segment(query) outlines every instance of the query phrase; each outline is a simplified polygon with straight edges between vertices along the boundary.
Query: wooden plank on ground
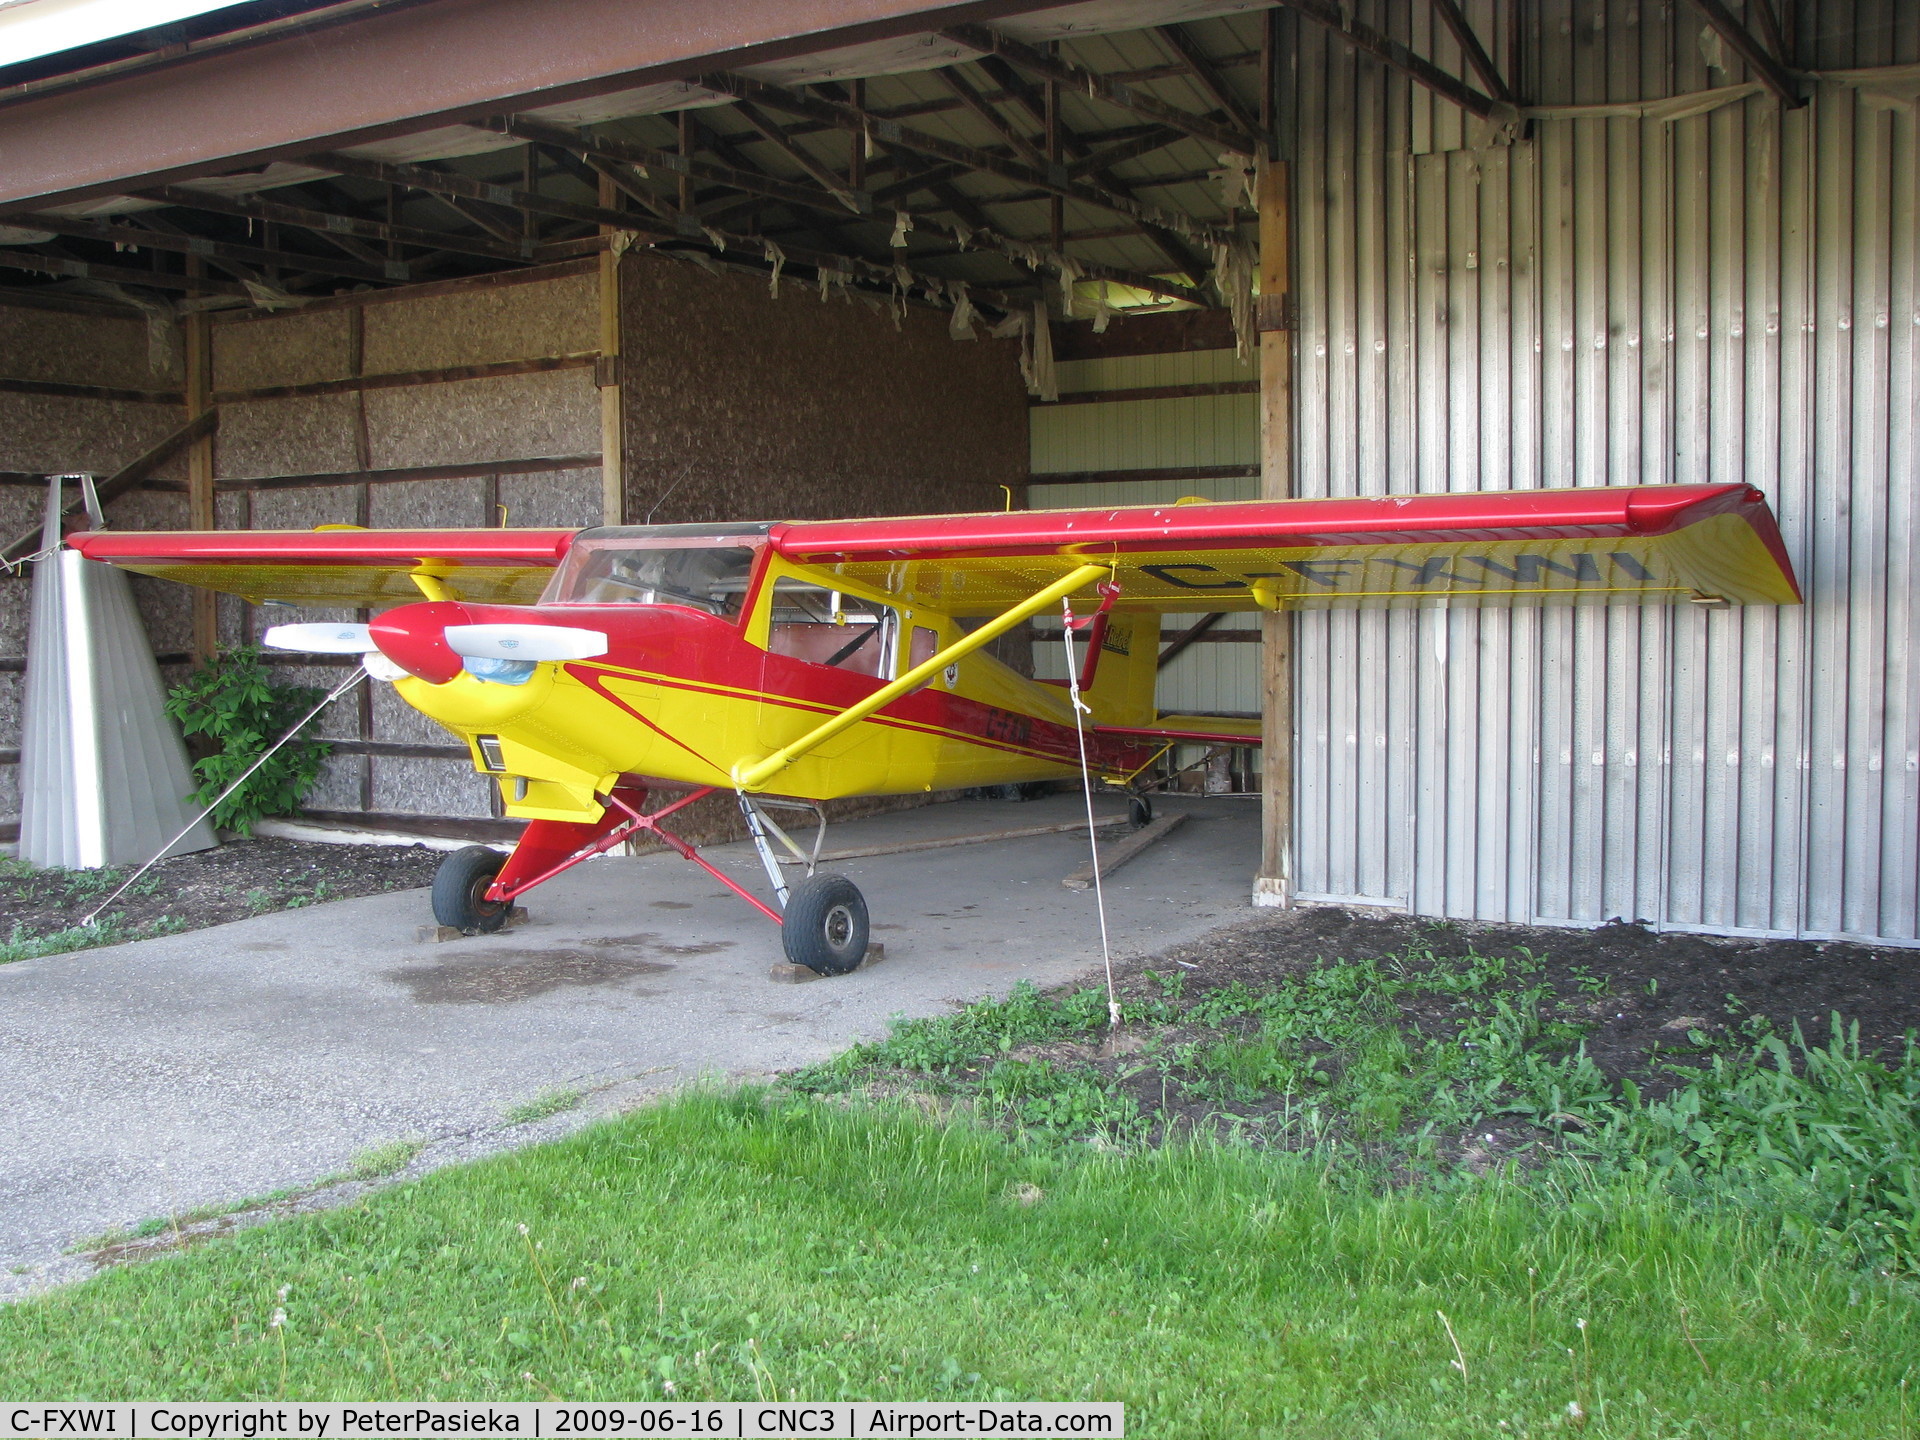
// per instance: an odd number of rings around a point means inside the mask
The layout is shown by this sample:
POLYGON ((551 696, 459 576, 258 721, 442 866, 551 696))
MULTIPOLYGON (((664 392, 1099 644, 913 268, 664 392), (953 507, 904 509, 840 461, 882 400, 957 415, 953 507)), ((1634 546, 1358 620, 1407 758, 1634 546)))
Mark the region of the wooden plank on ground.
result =
MULTIPOLYGON (((1099 874, 1102 879, 1130 861, 1185 822, 1188 817, 1185 812, 1175 812, 1163 815, 1100 853, 1099 860, 1099 874)), ((1078 890, 1090 888, 1094 879, 1094 868, 1090 865, 1071 873, 1062 882, 1066 887, 1078 890)))
MULTIPOLYGON (((1009 830, 851 848, 822 854, 818 859, 821 864, 853 859, 954 847, 1087 830, 1087 821, 1081 821, 1019 828, 1009 830)), ((1127 824, 1125 816, 1096 817, 1096 828, 1105 828, 1127 824)))

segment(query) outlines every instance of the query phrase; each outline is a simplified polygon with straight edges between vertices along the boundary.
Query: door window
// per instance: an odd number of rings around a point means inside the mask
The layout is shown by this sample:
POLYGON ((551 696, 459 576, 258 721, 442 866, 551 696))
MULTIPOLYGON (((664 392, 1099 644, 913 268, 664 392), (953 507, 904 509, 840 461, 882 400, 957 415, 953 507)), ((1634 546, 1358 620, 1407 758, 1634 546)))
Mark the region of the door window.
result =
POLYGON ((899 615, 892 607, 788 576, 775 581, 771 604, 768 649, 772 653, 885 680, 894 678, 899 632, 899 615))

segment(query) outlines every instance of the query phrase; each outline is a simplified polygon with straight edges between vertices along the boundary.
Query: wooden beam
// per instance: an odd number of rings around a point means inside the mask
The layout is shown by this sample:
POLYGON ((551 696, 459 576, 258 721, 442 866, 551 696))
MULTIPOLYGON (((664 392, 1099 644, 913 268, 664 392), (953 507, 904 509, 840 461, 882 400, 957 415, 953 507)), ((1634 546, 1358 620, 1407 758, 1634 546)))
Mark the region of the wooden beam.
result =
MULTIPOLYGON (((96 486, 96 495, 102 506, 135 488, 189 445, 211 435, 218 424, 218 410, 208 409, 114 473, 96 486)), ((0 560, 16 562, 42 548, 43 525, 36 525, 19 535, 0 552, 0 560)), ((63 517, 84 514, 84 502, 76 501, 63 509, 63 517)))
POLYGON ((68 278, 101 280, 120 285, 225 295, 246 299, 252 298, 243 286, 233 282, 194 278, 166 272, 80 261, 64 257, 0 249, 0 268, 10 268, 68 278))
POLYGON ((1749 0, 1749 15, 1759 30, 1759 39, 1769 53, 1784 65, 1790 64, 1791 55, 1775 14, 1773 0, 1749 0))
POLYGON ((1252 478, 1262 473, 1260 467, 1252 465, 1215 465, 1211 466, 1187 466, 1064 472, 1033 472, 1027 478, 1027 485, 1070 484, 1102 484, 1145 481, 1190 480, 1196 481, 1252 478))
POLYGON ((1053 331, 1055 361, 1095 359, 1233 349, 1236 343, 1229 313, 1221 309, 1170 311, 1144 314, 1126 313, 1114 318, 1105 332, 1096 334, 1090 322, 1055 323, 1053 331))
POLYGON ((1284 4, 1338 34, 1346 43, 1372 56, 1463 109, 1483 119, 1499 119, 1502 107, 1493 99, 1456 78, 1379 30, 1351 17, 1348 7, 1333 0, 1283 0, 1284 4))
POLYGON ((1251 155, 1256 147, 1254 137, 1187 112, 1134 87, 1114 81, 1071 61, 1048 55, 983 25, 961 24, 940 31, 941 37, 983 53, 997 55, 1028 73, 1122 109, 1174 127, 1194 137, 1239 154, 1251 155))
MULTIPOLYGON (((1291 327, 1291 175, 1288 161, 1262 159, 1256 170, 1256 188, 1260 230, 1258 321, 1260 330, 1261 434, 1261 499, 1291 499, 1295 493, 1293 422, 1294 384, 1293 331, 1291 327)), ((1296 885, 1294 866, 1294 767, 1295 707, 1293 659, 1295 625, 1292 611, 1263 612, 1262 853, 1260 870, 1253 883, 1253 903, 1257 906, 1291 908, 1296 885)))
POLYGON ((419 371, 382 373, 279 386, 215 391, 211 397, 215 404, 326 395, 345 394, 429 384, 504 377, 590 367, 599 360, 601 351, 593 351, 419 371))
POLYGON ((1691 0, 1709 25, 1740 57, 1752 74, 1788 108, 1798 108, 1807 104, 1795 82, 1782 66, 1752 35, 1720 0, 1691 0))
POLYGON ((796 166, 850 211, 861 213, 862 206, 849 189, 841 176, 802 149, 784 134, 779 125, 750 103, 737 101, 733 111, 765 141, 772 144, 796 166))
POLYGON ((1082 890, 1091 886, 1097 876, 1102 879, 1132 860, 1186 822, 1190 816, 1184 810, 1164 814, 1114 844, 1099 851, 1096 862, 1076 870, 1063 879, 1063 885, 1071 889, 1082 890))
POLYGON ((408 266, 402 263, 367 264, 353 260, 303 254, 278 248, 217 241, 186 233, 174 233, 133 223, 111 223, 103 219, 54 215, 32 214, 18 216, 19 225, 72 237, 248 264, 287 267, 335 277, 382 282, 404 282, 413 278, 408 266))
POLYGON ((178 390, 166 391, 130 389, 70 383, 19 379, 0 379, 0 393, 136 403, 180 405, 184 403, 184 393, 178 390))
MULTIPOLYGON (((1129 214, 1139 233, 1162 251, 1175 268, 1188 275, 1196 287, 1206 287, 1211 281, 1211 269, 1206 260, 1194 252, 1180 232, 1129 214)), ((1005 96, 1020 104, 1044 131, 1050 123, 1044 95, 1018 71, 998 55, 980 57, 980 68, 1002 86, 1005 96)), ((1075 161, 1089 158, 1097 138, 1078 135, 1056 115, 1052 122, 1064 152, 1075 161)), ((1137 202, 1135 186, 1114 174, 1111 168, 1101 168, 1091 176, 1107 191, 1131 203, 1137 202)), ((997 197, 998 203, 1006 203, 1014 197, 997 197)), ((1208 237, 1209 243, 1218 243, 1217 237, 1208 237)))
POLYGON ((1157 659, 1157 669, 1163 670, 1183 651, 1206 636, 1225 616, 1225 612, 1215 612, 1204 615, 1177 635, 1161 650, 1157 659))
POLYGON ((1468 63, 1494 98, 1503 103, 1512 104, 1514 98, 1511 90, 1479 40, 1456 0, 1431 0, 1434 9, 1455 39, 1468 63))
POLYGON ((1260 386, 1258 380, 1248 380, 1067 392, 1050 401, 1034 398, 1029 400, 1029 408, 1047 408, 1062 405, 1120 403, 1137 401, 1177 399, 1259 393, 1260 386))
POLYGON ((292 225, 330 238, 345 237, 386 243, 413 245, 517 263, 535 258, 532 251, 522 244, 509 245, 486 239, 383 222, 254 197, 232 197, 182 186, 166 186, 134 193, 140 198, 157 200, 172 206, 228 216, 292 225))
POLYGON ((793 204, 811 206, 836 213, 859 212, 859 203, 847 190, 818 189, 782 180, 765 173, 722 165, 631 142, 601 137, 521 116, 490 118, 481 128, 570 150, 591 158, 623 162, 732 188, 793 204))
POLYGON ((1132 138, 1091 152, 1067 165, 1069 176, 1097 175, 1113 166, 1153 152, 1186 138, 1170 127, 1151 126, 1132 138))
MULTIPOLYGON (((596 372, 600 403, 601 445, 601 508, 603 525, 622 525, 625 519, 622 285, 623 255, 611 242, 601 254, 597 293, 601 366, 596 372)), ((621 195, 610 179, 603 177, 598 198, 603 207, 617 209, 621 195)), ((613 229, 603 226, 603 233, 612 238, 613 229)))
MULTIPOLYGON (((187 316, 183 322, 186 360, 185 411, 190 427, 215 410, 212 399, 214 358, 210 315, 202 310, 187 316)), ((217 528, 214 476, 215 462, 213 426, 207 426, 188 449, 188 529, 210 531, 217 528)), ((206 665, 219 653, 216 596, 210 591, 195 588, 191 598, 192 648, 196 664, 206 665)), ((186 258, 190 276, 202 267, 197 256, 186 258)))
POLYGON ((1258 122, 1248 115, 1214 64, 1184 26, 1176 23, 1156 27, 1156 32, 1172 49, 1186 67, 1192 80, 1236 128, 1255 140, 1264 138, 1258 122))
POLYGON ((933 74, 948 86, 964 107, 989 127, 1023 160, 1030 165, 1043 166, 1048 163, 1045 156, 1018 130, 1001 115, 961 74, 958 65, 937 68, 933 74))
POLYGON ((730 73, 702 76, 696 82, 704 88, 762 104, 784 112, 839 125, 843 129, 864 135, 870 126, 879 142, 898 146, 1066 198, 1101 207, 1212 244, 1223 244, 1233 238, 1230 232, 1062 175, 888 121, 873 119, 848 104, 788 90, 730 73))
POLYGON ((600 454, 551 457, 538 457, 440 465, 248 478, 222 479, 215 484, 220 493, 446 480, 599 468, 603 460, 600 454))

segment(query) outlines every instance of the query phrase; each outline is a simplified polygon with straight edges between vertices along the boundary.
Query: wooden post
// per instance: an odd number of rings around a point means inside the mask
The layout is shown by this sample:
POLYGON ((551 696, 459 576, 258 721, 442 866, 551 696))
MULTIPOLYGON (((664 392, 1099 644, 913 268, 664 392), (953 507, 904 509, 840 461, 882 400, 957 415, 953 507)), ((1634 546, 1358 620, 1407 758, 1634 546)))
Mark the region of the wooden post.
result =
MULTIPOLYGON (((600 257, 599 284, 599 336, 601 356, 595 372, 601 401, 602 524, 614 525, 624 524, 623 415, 623 386, 621 382, 621 292, 620 273, 622 257, 612 241, 613 227, 601 226, 602 234, 610 238, 600 257)), ((609 177, 599 178, 599 203, 606 208, 619 208, 625 200, 609 177)))
MULTIPOLYGON (((1260 348, 1262 499, 1285 499, 1294 497, 1293 392, 1293 344, 1290 245, 1290 165, 1283 159, 1262 159, 1256 181, 1260 242, 1260 293, 1257 303, 1260 348)), ((1263 648, 1262 857, 1252 896, 1254 906, 1288 908, 1293 904, 1294 762, 1295 713, 1293 664, 1294 618, 1290 610, 1279 610, 1262 615, 1263 648)))
MULTIPOLYGON (((191 422, 212 409, 213 369, 211 318, 206 312, 195 312, 185 320, 186 383, 185 398, 187 419, 191 422)), ((210 430, 193 443, 188 452, 188 529, 209 531, 215 529, 214 436, 210 430)), ((195 588, 192 592, 192 644, 195 662, 203 665, 215 657, 219 649, 217 597, 213 592, 195 588)), ((189 275, 198 276, 204 271, 199 257, 189 256, 187 262, 189 275)))

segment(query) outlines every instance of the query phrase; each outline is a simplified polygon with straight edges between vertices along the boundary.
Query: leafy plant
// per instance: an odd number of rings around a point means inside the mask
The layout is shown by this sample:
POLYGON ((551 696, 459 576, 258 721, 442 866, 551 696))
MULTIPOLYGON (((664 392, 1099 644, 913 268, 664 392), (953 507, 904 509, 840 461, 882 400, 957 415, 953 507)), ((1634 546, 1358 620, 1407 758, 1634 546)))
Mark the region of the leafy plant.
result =
MULTIPOLYGON (((241 647, 221 654, 170 691, 165 706, 188 737, 201 736, 219 748, 194 764, 195 774, 203 782, 193 798, 199 805, 207 805, 248 768, 318 700, 322 692, 316 688, 276 683, 268 674, 258 647, 241 647)), ((311 787, 332 747, 322 739, 296 738, 286 743, 212 813, 213 824, 248 835, 262 818, 294 813, 311 787)))

